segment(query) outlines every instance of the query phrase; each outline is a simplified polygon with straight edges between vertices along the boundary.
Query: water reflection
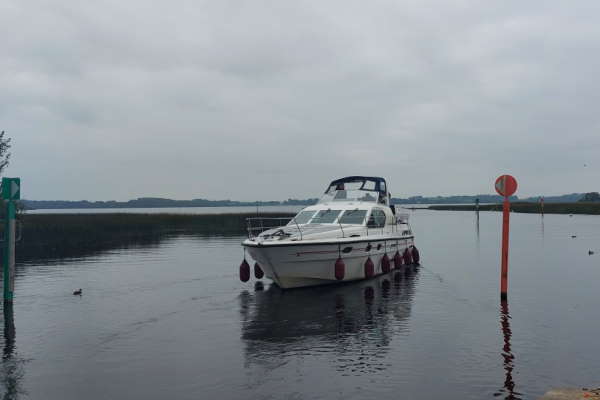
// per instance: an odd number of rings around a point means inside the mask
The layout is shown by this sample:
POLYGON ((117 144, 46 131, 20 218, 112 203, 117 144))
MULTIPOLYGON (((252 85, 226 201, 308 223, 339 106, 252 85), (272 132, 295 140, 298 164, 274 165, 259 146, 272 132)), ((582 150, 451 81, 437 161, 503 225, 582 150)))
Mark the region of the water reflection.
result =
POLYGON ((501 303, 500 316, 501 328, 504 343, 502 352, 504 371, 505 369, 505 379, 503 388, 494 394, 495 397, 504 396, 504 399, 513 400, 517 400, 521 399, 521 394, 515 391, 515 383, 513 379, 514 359, 514 355, 511 350, 511 341, 512 332, 510 326, 510 316, 508 306, 508 302, 504 300, 501 303))
POLYGON ((399 332, 407 330, 418 272, 418 268, 412 267, 398 271, 370 280, 334 286, 283 291, 273 284, 266 290, 258 290, 251 294, 246 290, 239 295, 242 327, 242 339, 245 344, 245 365, 255 364, 273 366, 285 361, 286 357, 304 355, 334 355, 333 361, 337 369, 345 374, 359 374, 382 370, 388 367, 382 360, 388 351, 392 338, 399 332))
POLYGON ((479 211, 477 211, 476 214, 476 245, 478 253, 479 253, 480 249, 480 218, 479 211))
POLYGON ((13 305, 5 302, 3 307, 4 327, 4 344, 2 362, 2 373, 1 378, 4 391, 2 399, 18 399, 18 394, 22 393, 20 382, 23 376, 23 370, 21 366, 21 362, 15 357, 15 331, 13 305))
POLYGON ((220 237, 238 237, 239 233, 216 235, 211 235, 188 232, 162 232, 158 233, 149 231, 141 235, 129 235, 116 239, 109 237, 98 237, 88 242, 71 243, 63 237, 38 239, 36 238, 27 238, 17 244, 17 265, 43 263, 48 264, 97 256, 113 251, 127 249, 157 248, 166 241, 181 237, 192 237, 202 239, 220 237))

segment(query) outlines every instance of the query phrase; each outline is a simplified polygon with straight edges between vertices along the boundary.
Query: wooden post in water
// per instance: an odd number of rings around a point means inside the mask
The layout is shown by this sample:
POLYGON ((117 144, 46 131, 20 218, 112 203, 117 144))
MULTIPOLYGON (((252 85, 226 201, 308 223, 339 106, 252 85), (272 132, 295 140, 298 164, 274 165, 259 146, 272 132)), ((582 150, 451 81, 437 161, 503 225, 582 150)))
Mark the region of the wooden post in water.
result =
POLYGON ((542 197, 540 197, 540 209, 542 217, 544 216, 544 198, 542 197))
POLYGON ((517 188, 517 183, 514 177, 507 175, 502 175, 495 181, 495 188, 498 194, 504 196, 503 209, 502 239, 501 260, 501 299, 506 301, 508 286, 508 264, 509 242, 509 232, 510 206, 509 197, 515 193, 517 188))
POLYGON ((15 267, 16 222, 16 205, 15 201, 20 198, 20 178, 2 178, 2 186, 1 184, 2 196, 6 204, 5 221, 4 241, 3 262, 3 294, 4 303, 12 303, 14 291, 15 267))

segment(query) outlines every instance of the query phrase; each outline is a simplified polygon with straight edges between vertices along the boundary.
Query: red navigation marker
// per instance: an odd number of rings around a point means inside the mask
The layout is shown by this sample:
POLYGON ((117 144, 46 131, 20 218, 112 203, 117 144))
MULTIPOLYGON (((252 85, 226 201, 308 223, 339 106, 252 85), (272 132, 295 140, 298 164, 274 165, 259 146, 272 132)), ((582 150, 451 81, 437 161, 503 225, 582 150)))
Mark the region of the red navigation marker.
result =
POLYGON ((507 299, 508 274, 508 259, 509 237, 509 227, 510 205, 508 197, 514 194, 517 189, 517 181, 512 175, 502 175, 496 179, 495 186, 497 193, 504 197, 503 208, 502 246, 501 255, 501 299, 507 299))
POLYGON ((516 192, 517 188, 517 181, 513 176, 509 175, 502 175, 496 179, 495 188, 498 194, 502 196, 507 197, 512 196, 516 192))

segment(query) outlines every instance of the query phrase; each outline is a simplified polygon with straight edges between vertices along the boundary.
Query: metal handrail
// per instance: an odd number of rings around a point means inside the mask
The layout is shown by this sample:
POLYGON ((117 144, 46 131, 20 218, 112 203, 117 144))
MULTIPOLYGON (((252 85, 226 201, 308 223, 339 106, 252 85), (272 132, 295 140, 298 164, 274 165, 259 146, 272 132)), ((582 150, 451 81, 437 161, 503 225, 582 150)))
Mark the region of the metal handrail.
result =
POLYGON ((297 228, 300 233, 300 240, 303 240, 303 236, 302 231, 300 228, 300 227, 297 222, 295 217, 293 218, 292 219, 296 225, 297 228))
MULTIPOLYGON (((303 235, 304 233, 300 225, 297 221, 295 217, 248 217, 246 220, 248 237, 252 239, 258 236, 263 232, 272 229, 282 228, 289 225, 292 221, 298 231, 300 236, 300 240, 303 240, 303 235)), ((345 237, 345 232, 342 224, 338 218, 337 223, 344 239, 345 237)), ((366 235, 369 236, 369 228, 368 224, 363 225, 366 230, 366 235)), ((381 226, 382 233, 385 233, 385 226, 381 226)), ((398 232, 398 221, 396 221, 395 228, 398 232)), ((362 222, 365 223, 366 215, 362 222)))
MULTIPOLYGON (((294 218, 288 217, 274 218, 276 217, 251 217, 246 219, 247 228, 248 236, 251 238, 258 236, 262 232, 271 229, 279 228, 287 225, 294 218), (253 222, 257 222, 258 226, 254 226, 253 222), (265 226, 265 222, 267 222, 267 226, 265 226), (271 222, 277 222, 275 223, 269 223, 271 222)), ((295 225, 299 228, 298 224, 295 225)), ((302 231, 299 229, 300 233, 302 231)))
POLYGON ((345 233, 343 229, 342 225, 340 221, 340 218, 338 218, 338 222, 340 229, 342 233, 342 238, 345 238, 345 233))

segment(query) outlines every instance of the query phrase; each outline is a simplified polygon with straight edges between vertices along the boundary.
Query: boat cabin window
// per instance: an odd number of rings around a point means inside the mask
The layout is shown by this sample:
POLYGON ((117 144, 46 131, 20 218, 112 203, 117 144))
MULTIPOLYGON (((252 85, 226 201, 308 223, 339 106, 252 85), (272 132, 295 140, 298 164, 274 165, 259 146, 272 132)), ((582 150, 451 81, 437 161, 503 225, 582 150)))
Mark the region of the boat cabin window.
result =
POLYGON ((386 215, 385 214, 382 210, 378 209, 373 209, 369 217, 367 225, 370 228, 381 228, 385 226, 386 219, 386 215))
POLYGON ((335 202, 340 201, 346 202, 349 201, 378 202, 380 192, 375 189, 375 182, 360 182, 348 182, 330 186, 327 191, 320 200, 319 203, 335 202))
POLYGON ((344 224, 363 224, 367 211, 368 210, 361 210, 356 209, 356 210, 346 210, 339 220, 339 223, 344 224))
POLYGON ((310 223, 310 224, 329 223, 333 223, 340 214, 342 210, 335 210, 329 209, 327 210, 322 210, 317 213, 312 219, 310 223))
POLYGON ((291 225, 300 224, 306 224, 312 217, 315 213, 315 211, 301 211, 291 220, 289 224, 291 225))
POLYGON ((363 190, 375 191, 376 190, 375 183, 374 181, 365 181, 360 184, 360 189, 363 190))

